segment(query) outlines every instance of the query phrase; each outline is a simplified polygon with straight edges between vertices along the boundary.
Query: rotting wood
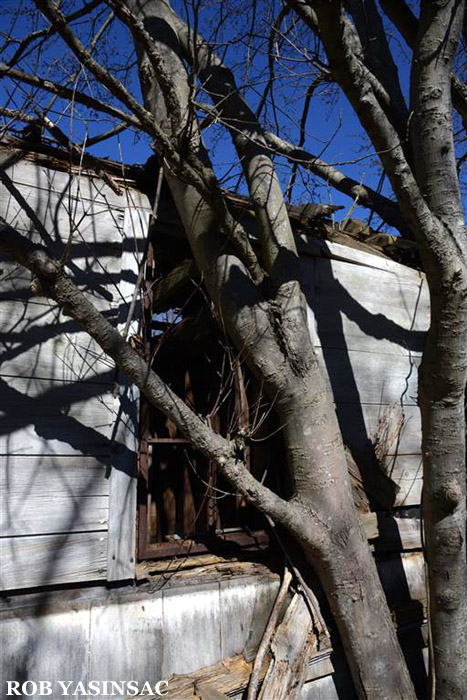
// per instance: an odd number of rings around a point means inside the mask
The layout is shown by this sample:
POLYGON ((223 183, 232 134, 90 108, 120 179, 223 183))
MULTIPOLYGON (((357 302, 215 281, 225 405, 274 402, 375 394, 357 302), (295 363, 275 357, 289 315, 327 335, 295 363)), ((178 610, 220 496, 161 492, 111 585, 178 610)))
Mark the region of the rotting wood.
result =
POLYGON ((316 651, 317 641, 313 631, 313 622, 307 605, 302 594, 295 594, 286 612, 284 619, 277 629, 271 644, 272 660, 261 689, 260 700, 270 700, 284 698, 291 700, 297 700, 306 677, 306 668, 309 655, 316 651))
POLYGON ((381 469, 384 468, 384 461, 395 441, 399 438, 404 422, 404 414, 402 406, 394 402, 386 408, 379 421, 378 426, 371 440, 374 446, 375 456, 381 469))
POLYGON ((196 694, 200 700, 227 700, 228 696, 219 692, 211 683, 196 682, 194 685, 194 689, 196 694))
POLYGON ((287 596, 292 577, 291 573, 285 567, 284 571, 283 580, 273 607, 254 662, 248 688, 247 700, 255 700, 257 696, 261 673, 262 668, 273 636, 276 629, 286 596, 287 596))

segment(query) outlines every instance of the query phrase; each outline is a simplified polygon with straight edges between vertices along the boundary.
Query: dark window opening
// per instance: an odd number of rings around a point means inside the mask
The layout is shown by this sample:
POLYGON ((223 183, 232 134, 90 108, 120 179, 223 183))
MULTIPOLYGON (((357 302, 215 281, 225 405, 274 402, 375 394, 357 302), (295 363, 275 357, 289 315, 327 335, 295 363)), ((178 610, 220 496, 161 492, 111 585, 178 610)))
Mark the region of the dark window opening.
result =
MULTIPOLYGON (((286 485, 277 483, 284 453, 280 431, 271 406, 238 355, 223 336, 220 325, 213 318, 209 303, 200 283, 189 276, 175 293, 164 300, 159 288, 172 272, 161 271, 150 248, 148 256, 143 332, 145 352, 155 370, 183 400, 217 432, 231 439, 241 434, 247 436, 243 456, 248 469, 261 481, 283 493, 286 485), (175 299, 178 307, 163 308, 175 299)), ((138 559, 264 547, 268 544, 264 517, 232 490, 213 463, 196 451, 177 430, 176 426, 141 397, 138 505, 138 559)))

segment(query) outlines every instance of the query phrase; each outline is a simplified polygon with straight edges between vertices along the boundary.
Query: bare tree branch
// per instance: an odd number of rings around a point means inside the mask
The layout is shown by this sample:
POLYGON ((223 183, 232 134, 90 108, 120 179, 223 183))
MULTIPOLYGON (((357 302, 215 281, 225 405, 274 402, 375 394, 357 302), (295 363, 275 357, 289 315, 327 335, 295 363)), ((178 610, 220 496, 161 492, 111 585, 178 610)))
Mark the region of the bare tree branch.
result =
MULTIPOLYGON (((404 0, 380 0, 384 12, 401 34, 409 47, 413 50, 416 44, 418 25, 417 19, 410 8, 404 0)), ((452 101, 455 108, 463 120, 464 126, 467 130, 467 85, 460 80, 455 74, 451 74, 452 101)))
POLYGON ((152 404, 172 420, 180 431, 203 454, 218 465, 219 469, 237 491, 263 512, 271 513, 274 519, 288 527, 290 520, 290 508, 286 502, 254 478, 238 456, 238 447, 215 432, 192 411, 148 365, 146 361, 134 350, 76 286, 58 261, 51 258, 45 248, 33 243, 10 226, 0 217, 0 248, 17 262, 30 270, 34 278, 34 286, 38 294, 54 300, 66 313, 81 325, 105 352, 145 395, 152 404))

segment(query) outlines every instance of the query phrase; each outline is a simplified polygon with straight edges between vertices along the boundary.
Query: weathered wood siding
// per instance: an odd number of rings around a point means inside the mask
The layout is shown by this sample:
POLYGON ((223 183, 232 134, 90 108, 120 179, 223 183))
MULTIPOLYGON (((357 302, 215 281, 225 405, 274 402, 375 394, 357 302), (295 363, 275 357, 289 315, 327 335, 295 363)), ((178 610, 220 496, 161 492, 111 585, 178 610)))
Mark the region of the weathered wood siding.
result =
MULTIPOLYGON (((218 674, 229 668, 222 660, 239 655, 241 659, 251 662, 262 637, 279 585, 279 576, 259 564, 227 562, 223 564, 184 571, 173 570, 137 587, 130 586, 118 589, 91 588, 10 596, 0 603, 0 627, 4 649, 0 662, 2 679, 61 680, 77 682, 136 680, 141 687, 146 680, 153 684, 162 679, 169 679, 169 697, 178 700, 193 698, 193 685, 180 678, 180 674, 192 674, 192 679, 207 677, 197 669, 219 665, 218 674)), ((309 660, 302 700, 355 700, 352 685, 340 648, 318 650, 309 660)), ((395 567, 391 562, 381 562, 383 583, 391 602, 397 589, 398 604, 403 606, 418 601, 421 607, 426 604, 424 587, 419 585, 423 571, 423 554, 418 552, 404 561, 408 584, 405 588, 391 574, 395 567)), ((424 681, 423 650, 426 640, 423 628, 415 627, 412 620, 400 629, 400 637, 405 649, 409 646, 410 665, 415 678, 424 681)), ((243 697, 249 674, 243 674, 229 691, 230 697, 243 697)))
MULTIPOLYGON (((33 294, 29 272, 5 259, 1 260, 0 281, 1 363, 0 482, 2 486, 1 548, 4 561, 1 584, 6 589, 107 578, 114 581, 133 577, 135 560, 135 457, 137 434, 137 392, 122 381, 118 395, 114 396, 115 369, 92 339, 49 302, 33 294)), ((387 471, 400 486, 395 506, 419 505, 421 489, 420 420, 417 405, 417 372, 429 316, 427 285, 422 274, 386 259, 331 242, 302 240, 302 264, 312 332, 333 396, 345 440, 358 458, 365 460, 371 447, 370 440, 387 405, 398 402, 404 409, 404 426, 387 459, 387 471)), ((29 160, 14 151, 0 151, 0 214, 34 240, 42 240, 59 257, 65 257, 69 273, 115 325, 124 324, 133 291, 149 213, 148 200, 129 186, 120 197, 98 178, 57 170, 38 160, 29 160)))
MULTIPOLYGON (((103 579, 124 579, 133 576, 134 562, 136 428, 138 395, 124 384, 114 397, 115 368, 93 340, 49 301, 32 293, 30 272, 6 259, 0 260, 0 382, 1 408, 0 451, 2 588, 9 589, 103 579), (109 518, 109 499, 117 517, 109 518)), ((15 151, 0 150, 0 213, 6 220, 34 240, 45 243, 57 257, 65 259, 68 272, 102 312, 116 325, 124 323, 132 295, 149 217, 149 201, 129 186, 121 197, 100 180, 75 171, 65 172, 51 167, 40 157, 30 161, 15 151)))
POLYGON ((420 504, 422 479, 420 414, 417 404, 417 381, 425 334, 429 325, 429 294, 424 274, 395 262, 337 244, 325 242, 318 247, 307 245, 309 252, 303 256, 305 291, 310 309, 310 324, 318 352, 336 403, 336 408, 344 439, 358 457, 365 462, 371 449, 370 441, 386 408, 393 403, 403 407, 404 421, 399 439, 392 445, 387 460, 387 472, 400 488, 395 505, 400 507, 420 504))

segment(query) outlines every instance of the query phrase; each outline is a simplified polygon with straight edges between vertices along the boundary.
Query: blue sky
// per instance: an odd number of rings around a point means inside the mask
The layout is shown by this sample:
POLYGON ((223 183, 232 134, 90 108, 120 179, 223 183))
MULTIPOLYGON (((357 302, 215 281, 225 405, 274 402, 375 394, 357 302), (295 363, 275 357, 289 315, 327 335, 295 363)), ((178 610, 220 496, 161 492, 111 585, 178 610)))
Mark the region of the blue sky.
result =
MULTIPOLYGON (((248 102, 256 109, 268 78, 267 40, 271 22, 281 7, 279 0, 259 0, 255 5, 248 0, 199 0, 199 28, 206 37, 215 41, 227 64, 232 68, 248 102), (247 41, 246 36, 251 25, 253 8, 256 8, 255 37, 247 41)), ((381 186, 384 194, 391 195, 387 180, 380 182, 381 170, 371 147, 346 99, 333 87, 323 84, 315 91, 306 125, 305 148, 329 162, 338 164, 346 174, 374 188, 381 186)), ((296 143, 299 138, 298 126, 306 90, 318 73, 309 60, 315 46, 315 40, 305 27, 293 28, 291 15, 284 21, 274 84, 275 112, 270 105, 261 118, 271 131, 278 125, 283 136, 296 143)), ((124 65, 134 60, 131 41, 122 25, 116 20, 106 32, 96 55, 118 73, 135 95, 139 96, 138 80, 135 68, 127 72, 121 71, 124 65)), ((53 39, 38 54, 33 51, 18 64, 24 70, 64 82, 80 68, 59 39, 53 39)), ((219 176, 226 187, 238 186, 240 191, 245 191, 239 180, 239 167, 228 135, 221 126, 212 126, 203 133, 219 176)), ((58 99, 48 115, 76 140, 95 135, 106 130, 112 124, 104 117, 96 118, 79 105, 72 110, 58 99)), ((4 31, 19 37, 48 25, 34 8, 32 0, 1 0, 0 21, 4 31)), ((126 162, 144 162, 151 154, 149 138, 125 130, 119 136, 93 147, 94 154, 126 162)), ((346 216, 352 201, 300 169, 293 193, 294 202, 323 201, 345 206, 337 218, 346 216)), ((15 85, 5 79, 0 81, 0 100, 11 108, 25 107, 29 110, 48 103, 50 96, 40 96, 31 89, 15 85)), ((394 28, 389 27, 389 36, 404 92, 408 95, 410 54, 394 28)), ((80 89, 99 95, 99 89, 84 71, 80 71, 74 82, 80 89)), ((88 46, 92 36, 88 23, 81 20, 74 28, 88 46)), ((283 160, 277 159, 278 171, 285 188, 289 180, 290 168, 283 160)), ((176 0, 175 7, 183 15, 193 18, 193 5, 183 0, 176 0)), ((106 21, 109 11, 104 5, 95 12, 97 30, 106 21)), ((81 0, 64 0, 64 11, 69 12, 81 6, 81 0)), ((366 218, 369 212, 357 207, 351 216, 366 218)), ((4 60, 8 59, 16 48, 12 44, 4 53, 4 60)))

